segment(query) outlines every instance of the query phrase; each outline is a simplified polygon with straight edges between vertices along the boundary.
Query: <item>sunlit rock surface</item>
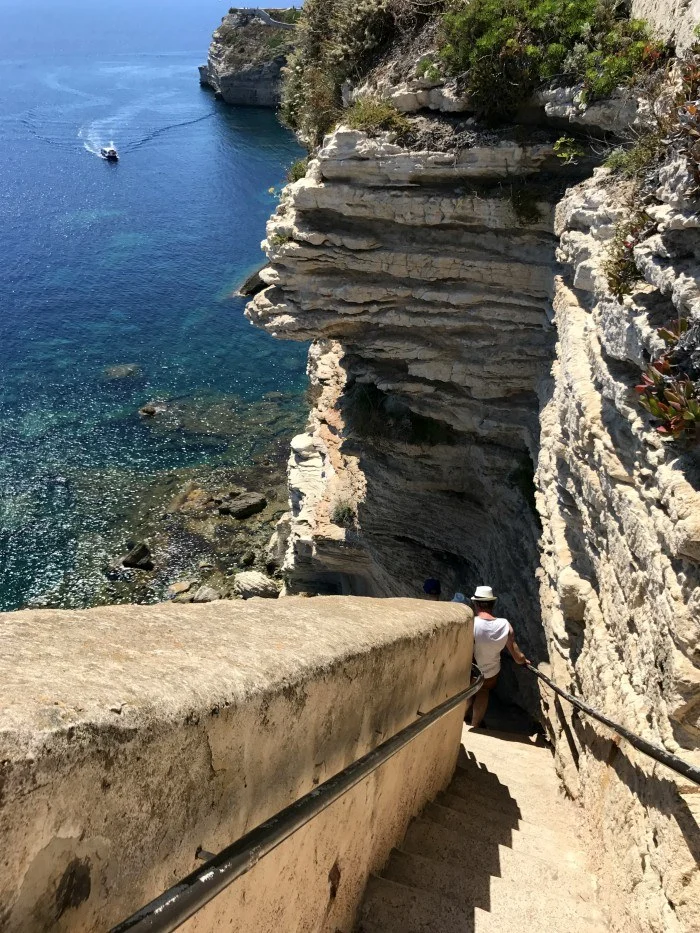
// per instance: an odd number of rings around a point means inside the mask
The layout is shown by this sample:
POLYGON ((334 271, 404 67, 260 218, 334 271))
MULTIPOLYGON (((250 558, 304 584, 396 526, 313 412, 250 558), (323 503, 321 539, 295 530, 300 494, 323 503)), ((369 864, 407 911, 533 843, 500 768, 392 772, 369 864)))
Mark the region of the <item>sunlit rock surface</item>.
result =
MULTIPOLYGON (((682 166, 668 166, 651 212, 659 229, 634 250, 644 280, 622 304, 611 295, 602 269, 616 225, 625 214, 626 184, 603 170, 581 185, 552 156, 552 142, 542 130, 530 139, 474 138, 467 147, 404 147, 342 128, 326 139, 304 179, 289 187, 268 227, 266 284, 247 309, 252 320, 280 338, 315 339, 309 360, 314 402, 307 433, 293 439, 289 470, 291 511, 278 528, 275 545, 283 559, 288 589, 388 595, 418 593, 426 576, 439 576, 446 595, 489 581, 503 595, 498 609, 511 619, 527 652, 553 673, 556 681, 632 729, 692 760, 700 737, 699 473, 696 454, 665 444, 638 403, 633 388, 649 360, 664 348, 656 330, 679 314, 695 320, 699 268, 689 182, 682 166)), ((556 746, 558 767, 569 792, 582 802, 591 844, 600 853, 615 930, 688 931, 697 929, 699 833, 690 796, 668 776, 543 695, 542 714, 556 746)), ((518 688, 506 678, 502 688, 533 709, 533 685, 521 678, 518 688)), ((610 105, 595 120, 615 126, 627 119, 610 105)))

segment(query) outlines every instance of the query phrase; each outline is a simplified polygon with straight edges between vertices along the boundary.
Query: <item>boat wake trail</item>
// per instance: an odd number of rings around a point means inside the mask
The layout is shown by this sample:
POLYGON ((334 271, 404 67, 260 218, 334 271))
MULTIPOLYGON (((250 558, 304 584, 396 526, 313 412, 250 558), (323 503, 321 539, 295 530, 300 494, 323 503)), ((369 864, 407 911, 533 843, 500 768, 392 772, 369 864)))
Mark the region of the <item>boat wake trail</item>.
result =
POLYGON ((124 107, 111 117, 96 120, 80 128, 77 136, 82 140, 85 151, 102 158, 101 150, 108 146, 116 146, 115 139, 119 140, 119 150, 125 152, 132 152, 143 147, 158 137, 177 129, 193 125, 209 119, 213 116, 213 112, 192 119, 170 123, 164 126, 154 127, 141 127, 141 136, 128 140, 134 128, 134 120, 140 112, 153 109, 154 99, 142 103, 124 107))

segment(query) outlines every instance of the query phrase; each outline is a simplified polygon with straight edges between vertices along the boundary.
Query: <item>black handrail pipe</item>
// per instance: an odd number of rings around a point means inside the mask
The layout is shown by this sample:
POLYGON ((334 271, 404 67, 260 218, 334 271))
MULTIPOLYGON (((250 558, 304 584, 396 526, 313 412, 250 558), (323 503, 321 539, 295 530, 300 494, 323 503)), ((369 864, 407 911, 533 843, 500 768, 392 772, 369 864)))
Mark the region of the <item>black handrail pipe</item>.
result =
POLYGON ((424 731, 471 697, 482 687, 484 677, 474 664, 474 674, 470 686, 428 712, 339 773, 227 847, 165 892, 112 929, 109 933, 171 933, 234 881, 249 871, 266 855, 350 790, 424 731))
POLYGON ((648 756, 685 777, 696 784, 700 785, 700 768, 695 766, 655 744, 648 741, 632 732, 620 724, 615 722, 597 711, 576 697, 566 692, 556 685, 550 678, 528 663, 526 667, 553 690, 557 694, 590 717, 607 726, 626 740, 634 747, 648 756))

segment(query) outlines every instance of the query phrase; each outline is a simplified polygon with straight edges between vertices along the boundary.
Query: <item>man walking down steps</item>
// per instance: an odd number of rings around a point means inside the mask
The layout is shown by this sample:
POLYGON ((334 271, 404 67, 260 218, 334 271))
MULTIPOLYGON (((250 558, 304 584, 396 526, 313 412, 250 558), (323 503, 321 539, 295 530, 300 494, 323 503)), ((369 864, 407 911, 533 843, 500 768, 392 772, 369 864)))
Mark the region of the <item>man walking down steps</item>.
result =
POLYGON ((490 586, 477 586, 472 600, 475 610, 474 627, 474 659, 484 676, 484 683, 473 700, 471 725, 475 729, 479 727, 487 710, 490 692, 496 685, 501 665, 500 659, 501 651, 506 648, 518 665, 530 663, 516 643, 513 628, 507 619, 496 617, 491 613, 497 599, 490 586))

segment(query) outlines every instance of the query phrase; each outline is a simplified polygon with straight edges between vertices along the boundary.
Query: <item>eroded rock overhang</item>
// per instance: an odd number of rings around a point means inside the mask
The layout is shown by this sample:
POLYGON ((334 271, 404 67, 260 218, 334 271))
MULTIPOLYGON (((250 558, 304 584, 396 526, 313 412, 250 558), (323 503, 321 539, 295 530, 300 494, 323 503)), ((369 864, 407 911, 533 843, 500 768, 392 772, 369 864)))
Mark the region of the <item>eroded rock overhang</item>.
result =
MULTIPOLYGON (((464 121, 456 121, 457 149, 407 148, 342 127, 326 139, 303 180, 288 187, 269 226, 266 245, 271 264, 261 275, 268 286, 248 307, 249 318, 278 337, 315 341, 309 369, 318 394, 307 437, 294 441, 290 472, 292 511, 289 527, 281 529, 291 587, 324 587, 382 595, 419 594, 424 578, 439 575, 447 592, 497 579, 504 610, 522 619, 523 639, 532 651, 544 652, 536 585, 538 524, 532 478, 539 445, 539 386, 548 373, 555 350, 551 306, 556 268, 553 216, 555 200, 583 169, 562 164, 555 154, 556 132, 524 134, 464 132, 464 121), (333 514, 345 500, 356 505, 356 521, 351 528, 338 527, 333 514)), ((431 120, 421 120, 426 140, 431 138, 431 120)))

